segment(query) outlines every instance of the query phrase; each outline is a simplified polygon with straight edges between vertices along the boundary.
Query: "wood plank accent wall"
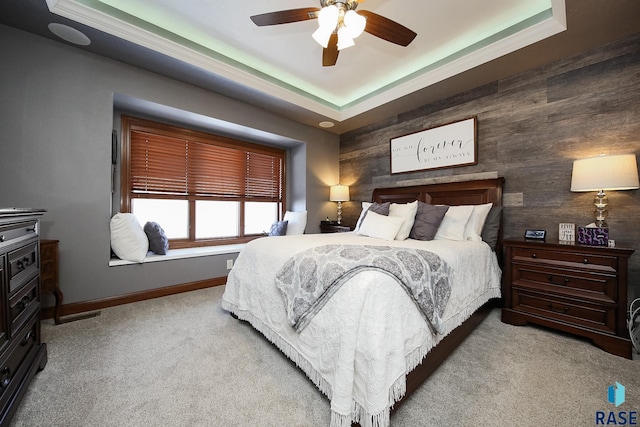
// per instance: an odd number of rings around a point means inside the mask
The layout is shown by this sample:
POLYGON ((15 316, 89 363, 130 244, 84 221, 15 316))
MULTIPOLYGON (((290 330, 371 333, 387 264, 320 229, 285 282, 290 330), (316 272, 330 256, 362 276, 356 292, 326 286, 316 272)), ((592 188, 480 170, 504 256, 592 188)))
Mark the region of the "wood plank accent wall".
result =
MULTIPOLYGON (((572 222, 580 226, 593 222, 593 193, 571 193, 570 188, 572 160, 603 154, 620 154, 635 153, 640 159, 640 35, 634 35, 577 56, 506 78, 396 116, 382 123, 358 129, 341 135, 340 158, 340 182, 350 185, 352 202, 343 203, 343 223, 354 225, 360 210, 360 201, 369 201, 374 188, 496 176, 505 176, 504 219, 505 237, 521 237, 526 229, 546 229, 549 241, 557 240, 559 222, 572 222), (473 166, 390 175, 389 147, 391 138, 458 120, 477 115, 478 123, 478 164, 473 166)), ((608 192, 610 237, 618 244, 637 250, 630 260, 630 300, 640 296, 640 190, 608 192)))

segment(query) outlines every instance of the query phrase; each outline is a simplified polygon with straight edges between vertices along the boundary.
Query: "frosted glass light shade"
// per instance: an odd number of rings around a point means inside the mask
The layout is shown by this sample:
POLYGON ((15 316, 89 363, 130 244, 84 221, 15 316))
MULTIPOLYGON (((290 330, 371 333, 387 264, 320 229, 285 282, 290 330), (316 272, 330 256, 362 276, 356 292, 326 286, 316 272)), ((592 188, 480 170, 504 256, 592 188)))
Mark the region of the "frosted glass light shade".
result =
POLYGON ((355 45, 353 38, 351 37, 345 27, 341 27, 338 31, 338 42, 337 46, 338 50, 341 50, 355 45))
POLYGON ((365 28, 366 24, 366 18, 353 10, 348 10, 343 18, 343 22, 349 34, 352 39, 356 38, 361 35, 365 28))
POLYGON ((345 185, 335 185, 330 188, 330 201, 336 201, 340 202, 345 201, 349 201, 349 187, 345 185))
POLYGON ((636 158, 635 154, 629 154, 625 155, 619 155, 601 156, 576 160, 574 161, 573 165, 571 187, 571 191, 576 192, 607 190, 628 190, 640 188, 636 158))

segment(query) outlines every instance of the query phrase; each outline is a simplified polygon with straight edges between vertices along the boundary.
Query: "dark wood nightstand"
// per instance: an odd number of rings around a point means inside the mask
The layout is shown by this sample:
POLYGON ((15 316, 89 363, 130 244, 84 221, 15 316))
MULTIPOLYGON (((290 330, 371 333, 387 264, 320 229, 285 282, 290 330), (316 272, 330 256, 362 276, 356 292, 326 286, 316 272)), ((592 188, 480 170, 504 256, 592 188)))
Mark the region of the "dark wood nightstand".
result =
POLYGON ((502 321, 513 325, 536 324, 588 338, 597 346, 610 353, 631 359, 632 347, 626 324, 628 259, 633 254, 634 249, 619 247, 614 248, 516 240, 504 240, 503 298, 502 321))
POLYGON ((350 227, 343 224, 339 224, 335 221, 321 221, 320 225, 320 229, 321 233, 332 233, 347 232, 352 231, 350 227))

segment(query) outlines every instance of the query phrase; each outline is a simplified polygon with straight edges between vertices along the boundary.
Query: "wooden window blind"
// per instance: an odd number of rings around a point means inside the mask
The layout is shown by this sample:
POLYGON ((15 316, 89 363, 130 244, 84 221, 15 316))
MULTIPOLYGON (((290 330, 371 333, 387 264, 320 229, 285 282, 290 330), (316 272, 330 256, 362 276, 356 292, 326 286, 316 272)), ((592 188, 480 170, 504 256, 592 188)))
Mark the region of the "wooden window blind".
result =
POLYGON ((246 142, 135 118, 122 116, 123 136, 121 192, 121 211, 130 212, 131 200, 135 198, 155 198, 189 200, 229 200, 243 202, 265 201, 280 203, 280 216, 284 205, 285 171, 285 150, 246 142))

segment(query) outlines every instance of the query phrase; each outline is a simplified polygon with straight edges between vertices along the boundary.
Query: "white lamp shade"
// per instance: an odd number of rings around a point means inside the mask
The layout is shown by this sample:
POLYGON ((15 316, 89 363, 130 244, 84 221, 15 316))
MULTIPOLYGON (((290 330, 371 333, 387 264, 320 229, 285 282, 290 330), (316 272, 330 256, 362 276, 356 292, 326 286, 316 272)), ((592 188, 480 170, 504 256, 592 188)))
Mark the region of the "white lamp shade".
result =
POLYGON ((326 28, 320 27, 312 34, 313 39, 324 48, 327 48, 332 32, 332 30, 326 30, 326 28))
POLYGON ((330 196, 329 200, 338 202, 349 201, 349 187, 345 185, 337 185, 330 187, 330 196))
POLYGON ((576 160, 574 161, 573 165, 571 187, 571 191, 576 192, 607 190, 627 190, 640 188, 636 158, 635 154, 629 154, 625 155, 619 155, 601 156, 576 160))

